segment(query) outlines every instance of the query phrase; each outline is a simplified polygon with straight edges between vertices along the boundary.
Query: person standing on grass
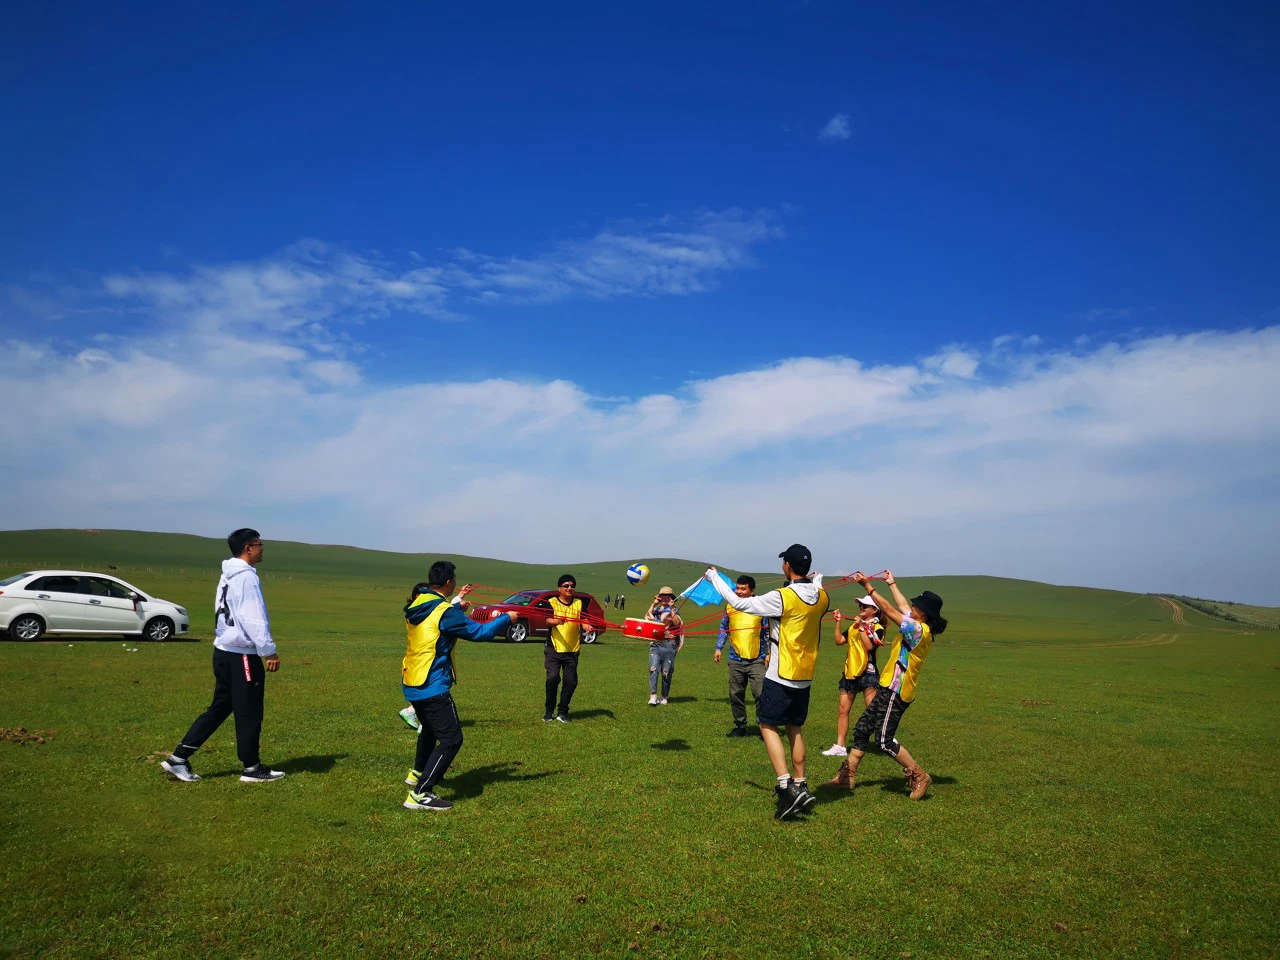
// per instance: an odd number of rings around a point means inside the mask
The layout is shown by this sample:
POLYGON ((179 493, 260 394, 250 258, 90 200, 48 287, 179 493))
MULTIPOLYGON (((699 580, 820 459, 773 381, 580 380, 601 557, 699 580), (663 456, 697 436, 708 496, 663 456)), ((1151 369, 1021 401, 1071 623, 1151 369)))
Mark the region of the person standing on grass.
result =
POLYGON ((886 571, 885 580, 892 594, 892 604, 878 593, 865 575, 857 572, 853 579, 865 587, 868 596, 890 620, 899 626, 899 635, 882 670, 875 698, 859 719, 854 730, 853 747, 830 785, 853 790, 858 766, 870 747, 870 738, 875 736, 880 751, 894 758, 904 768, 911 800, 923 799, 932 779, 896 738, 896 731, 903 714, 915 699, 922 665, 932 646, 933 639, 945 631, 948 622, 940 615, 943 602, 937 594, 926 590, 908 602, 897 586, 893 573, 886 571))
POLYGON ((673 588, 664 585, 659 591, 645 616, 646 621, 664 624, 665 630, 663 639, 649 643, 649 680, 650 694, 648 702, 650 706, 667 705, 673 676, 675 659, 684 642, 683 623, 676 606, 676 598, 673 588), (661 677, 661 697, 657 696, 661 677))
POLYGON ((870 707, 879 685, 879 677, 876 662, 876 649, 883 644, 885 629, 879 618, 879 610, 870 596, 858 599, 859 611, 846 630, 843 627, 843 613, 838 609, 834 610, 835 630, 835 641, 838 646, 848 646, 843 674, 838 683, 839 694, 836 741, 833 745, 822 752, 824 756, 843 757, 847 755, 846 742, 852 705, 855 698, 861 693, 866 707, 870 707))
POLYGON ((193 783, 201 778, 191 769, 190 758, 229 716, 234 715, 238 757, 243 767, 240 782, 255 783, 277 780, 286 775, 260 764, 260 736, 264 713, 265 672, 278 672, 280 661, 270 630, 270 624, 259 578, 254 568, 263 560, 264 544, 258 531, 244 527, 233 532, 226 540, 232 556, 224 562, 215 595, 215 638, 213 655, 214 693, 210 706, 196 719, 170 757, 162 762, 162 768, 179 780, 193 783))
POLYGON ((457 640, 488 641, 505 631, 512 618, 505 613, 482 625, 473 622, 457 607, 444 599, 456 589, 456 567, 452 562, 440 560, 431 565, 426 583, 415 586, 412 599, 404 608, 407 638, 406 652, 402 662, 402 687, 404 696, 413 706, 421 725, 416 748, 415 764, 406 782, 412 786, 403 806, 413 810, 446 811, 452 808, 452 803, 437 796, 434 791, 462 746, 463 736, 451 689, 458 678, 453 655, 457 640))
MULTIPOLYGON (((399 711, 399 715, 406 725, 416 731, 421 732, 421 724, 411 703, 399 711)), ((450 600, 450 604, 456 606, 461 610, 465 612, 470 603, 464 599, 474 590, 471 584, 466 584, 459 588, 455 596, 450 600)), ((407 602, 411 604, 418 594, 415 592, 410 595, 407 602)))
POLYGON ((541 602, 551 609, 553 615, 545 621, 551 628, 544 650, 544 664, 546 672, 544 722, 555 720, 562 723, 570 723, 569 706, 578 684, 578 668, 586 603, 576 595, 576 577, 566 573, 557 581, 557 595, 541 602), (557 687, 560 691, 557 706, 557 687))
POLYGON ((779 554, 787 584, 760 597, 738 597, 722 580, 713 566, 704 575, 730 607, 741 612, 771 618, 769 663, 757 712, 761 731, 777 780, 775 818, 785 820, 812 808, 817 798, 808 790, 805 767, 806 755, 802 730, 807 718, 811 683, 814 675, 822 620, 829 607, 829 598, 822 586, 822 574, 810 573, 812 560, 809 548, 795 543, 779 554), (786 749, 780 735, 783 728, 789 742, 794 775, 788 772, 786 749))
MULTIPOLYGON (((769 620, 760 616, 741 612, 727 605, 721 622, 714 652, 714 662, 721 663, 723 649, 728 644, 728 675, 729 701, 734 727, 725 735, 732 738, 748 736, 745 691, 750 686, 754 705, 758 714, 763 682, 769 662, 770 636, 769 620)), ((744 598, 755 596, 756 582, 749 574, 737 577, 735 592, 738 596, 744 598)))

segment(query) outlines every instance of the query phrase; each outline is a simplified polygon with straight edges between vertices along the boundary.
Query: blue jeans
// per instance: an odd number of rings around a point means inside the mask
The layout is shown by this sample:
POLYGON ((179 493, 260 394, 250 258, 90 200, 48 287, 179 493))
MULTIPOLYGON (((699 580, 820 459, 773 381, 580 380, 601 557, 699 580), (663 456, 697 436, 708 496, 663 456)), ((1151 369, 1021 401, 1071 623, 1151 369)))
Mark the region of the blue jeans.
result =
POLYGON ((651 694, 657 693, 659 672, 662 679, 662 699, 669 696, 676 654, 676 641, 665 641, 660 643, 651 643, 649 650, 649 686, 651 694))

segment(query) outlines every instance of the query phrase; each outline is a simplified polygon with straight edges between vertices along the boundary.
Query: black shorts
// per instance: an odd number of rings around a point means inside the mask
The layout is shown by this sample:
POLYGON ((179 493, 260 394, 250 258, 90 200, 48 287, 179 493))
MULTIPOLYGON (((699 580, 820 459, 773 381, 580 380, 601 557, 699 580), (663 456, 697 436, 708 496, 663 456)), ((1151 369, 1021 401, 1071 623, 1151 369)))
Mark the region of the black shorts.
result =
POLYGON ((790 725, 803 726, 807 719, 810 696, 810 687, 798 688, 787 687, 767 677, 763 681, 761 698, 757 706, 757 719, 759 723, 770 726, 780 727, 790 725))
POLYGON ((855 694, 863 690, 875 688, 879 686, 879 675, 874 669, 870 669, 851 680, 841 675, 838 684, 838 689, 843 692, 855 694))

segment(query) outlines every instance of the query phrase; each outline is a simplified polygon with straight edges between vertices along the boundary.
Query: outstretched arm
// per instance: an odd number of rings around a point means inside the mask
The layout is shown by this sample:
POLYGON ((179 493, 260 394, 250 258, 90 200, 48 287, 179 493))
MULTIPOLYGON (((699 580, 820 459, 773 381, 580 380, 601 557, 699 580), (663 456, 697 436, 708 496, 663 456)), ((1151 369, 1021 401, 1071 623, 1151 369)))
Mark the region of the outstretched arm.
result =
POLYGON ((510 614, 505 613, 482 625, 473 621, 452 604, 440 619, 440 633, 458 639, 480 642, 493 640, 499 633, 505 630, 512 618, 510 614))
POLYGON ((739 597, 724 584, 714 567, 708 569, 704 576, 713 586, 728 605, 742 612, 765 617, 780 617, 783 612, 782 598, 777 589, 759 597, 739 597))
POLYGON ((853 579, 867 590, 867 594, 877 605, 885 616, 897 624, 901 624, 904 616, 909 613, 909 604, 904 612, 896 608, 884 597, 877 592, 867 576, 859 572, 854 574, 853 579))
POLYGON ((885 582, 889 587, 895 603, 900 611, 905 615, 909 615, 910 611, 910 604, 898 587, 896 583, 896 579, 891 571, 885 570, 885 582))

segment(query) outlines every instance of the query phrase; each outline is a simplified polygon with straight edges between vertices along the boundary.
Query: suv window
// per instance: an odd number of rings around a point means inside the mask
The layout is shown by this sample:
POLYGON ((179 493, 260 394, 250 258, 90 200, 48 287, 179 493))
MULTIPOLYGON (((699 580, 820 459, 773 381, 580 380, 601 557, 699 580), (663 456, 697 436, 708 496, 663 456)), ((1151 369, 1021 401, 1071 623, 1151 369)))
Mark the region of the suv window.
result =
POLYGON ((27 590, 69 593, 81 593, 78 576, 53 575, 40 578, 35 581, 26 588, 27 590))
POLYGON ((19 573, 21 574, 16 574, 0 581, 0 587, 3 587, 11 585, 25 578, 31 574, 27 573, 19 573))
POLYGON ((82 587, 82 592, 90 595, 124 599, 129 599, 129 591, 116 582, 104 578, 92 577, 81 577, 82 587))

